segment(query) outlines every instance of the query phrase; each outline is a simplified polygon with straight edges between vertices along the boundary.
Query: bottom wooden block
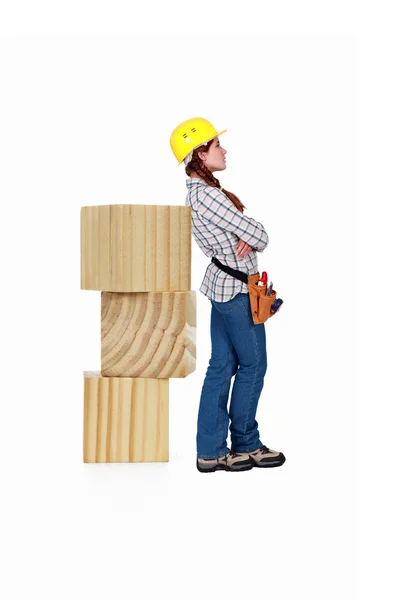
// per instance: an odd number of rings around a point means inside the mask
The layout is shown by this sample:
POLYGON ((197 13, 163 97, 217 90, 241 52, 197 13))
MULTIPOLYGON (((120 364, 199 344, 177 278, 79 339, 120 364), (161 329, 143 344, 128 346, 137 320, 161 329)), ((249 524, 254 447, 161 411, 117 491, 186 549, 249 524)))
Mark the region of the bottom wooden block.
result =
POLYGON ((134 378, 126 377, 102 377, 100 372, 86 371, 84 375, 84 463, 159 462, 169 462, 169 379, 134 378))

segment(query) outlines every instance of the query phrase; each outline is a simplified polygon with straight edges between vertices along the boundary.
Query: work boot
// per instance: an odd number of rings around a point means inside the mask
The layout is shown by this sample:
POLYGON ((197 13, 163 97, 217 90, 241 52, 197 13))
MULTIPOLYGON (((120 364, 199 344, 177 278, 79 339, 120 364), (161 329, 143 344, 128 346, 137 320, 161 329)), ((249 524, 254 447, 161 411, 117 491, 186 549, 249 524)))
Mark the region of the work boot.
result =
POLYGON ((221 457, 210 459, 197 458, 197 468, 201 473, 214 472, 218 470, 233 471, 243 471, 252 469, 254 465, 254 462, 247 453, 237 453, 230 451, 229 453, 221 457))
POLYGON ((261 447, 254 451, 248 453, 250 458, 254 461, 254 467, 275 467, 283 465, 286 459, 283 453, 269 449, 264 444, 261 447))

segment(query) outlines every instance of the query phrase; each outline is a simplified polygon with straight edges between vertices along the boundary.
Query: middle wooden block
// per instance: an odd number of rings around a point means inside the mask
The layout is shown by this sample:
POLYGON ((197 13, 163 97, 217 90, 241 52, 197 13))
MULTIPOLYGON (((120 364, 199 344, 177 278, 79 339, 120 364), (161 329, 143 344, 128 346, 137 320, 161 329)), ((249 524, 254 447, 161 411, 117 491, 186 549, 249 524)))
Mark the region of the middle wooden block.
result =
POLYGON ((196 370, 196 291, 170 292, 110 292, 102 291, 101 296, 101 375, 106 377, 167 378, 183 378, 196 370))

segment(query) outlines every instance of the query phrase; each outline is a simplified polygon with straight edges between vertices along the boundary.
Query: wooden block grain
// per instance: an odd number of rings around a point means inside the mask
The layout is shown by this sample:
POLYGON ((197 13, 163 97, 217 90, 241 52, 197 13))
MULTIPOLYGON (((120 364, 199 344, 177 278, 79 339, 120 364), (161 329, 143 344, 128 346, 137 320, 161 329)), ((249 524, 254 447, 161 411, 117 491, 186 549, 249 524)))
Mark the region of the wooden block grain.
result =
POLYGON ((115 377, 101 377, 100 373, 86 371, 84 375, 84 463, 169 462, 169 379, 154 379, 115 377))
POLYGON ((101 375, 109 377, 172 378, 183 378, 196 370, 196 291, 187 292, 165 292, 155 293, 147 292, 131 293, 101 292, 101 375))
POLYGON ((98 206, 86 206, 81 208, 81 289, 122 292, 189 291, 191 286, 191 206, 181 206, 121 204, 98 206))

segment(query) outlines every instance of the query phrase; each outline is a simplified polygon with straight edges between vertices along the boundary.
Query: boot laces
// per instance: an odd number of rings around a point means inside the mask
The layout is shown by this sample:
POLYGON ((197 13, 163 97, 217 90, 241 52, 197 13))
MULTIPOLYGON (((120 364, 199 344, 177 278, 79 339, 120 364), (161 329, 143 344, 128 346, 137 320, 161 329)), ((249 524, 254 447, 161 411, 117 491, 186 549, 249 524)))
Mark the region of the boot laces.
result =
POLYGON ((235 458, 240 456, 240 454, 233 451, 230 451, 229 454, 230 457, 235 458))

